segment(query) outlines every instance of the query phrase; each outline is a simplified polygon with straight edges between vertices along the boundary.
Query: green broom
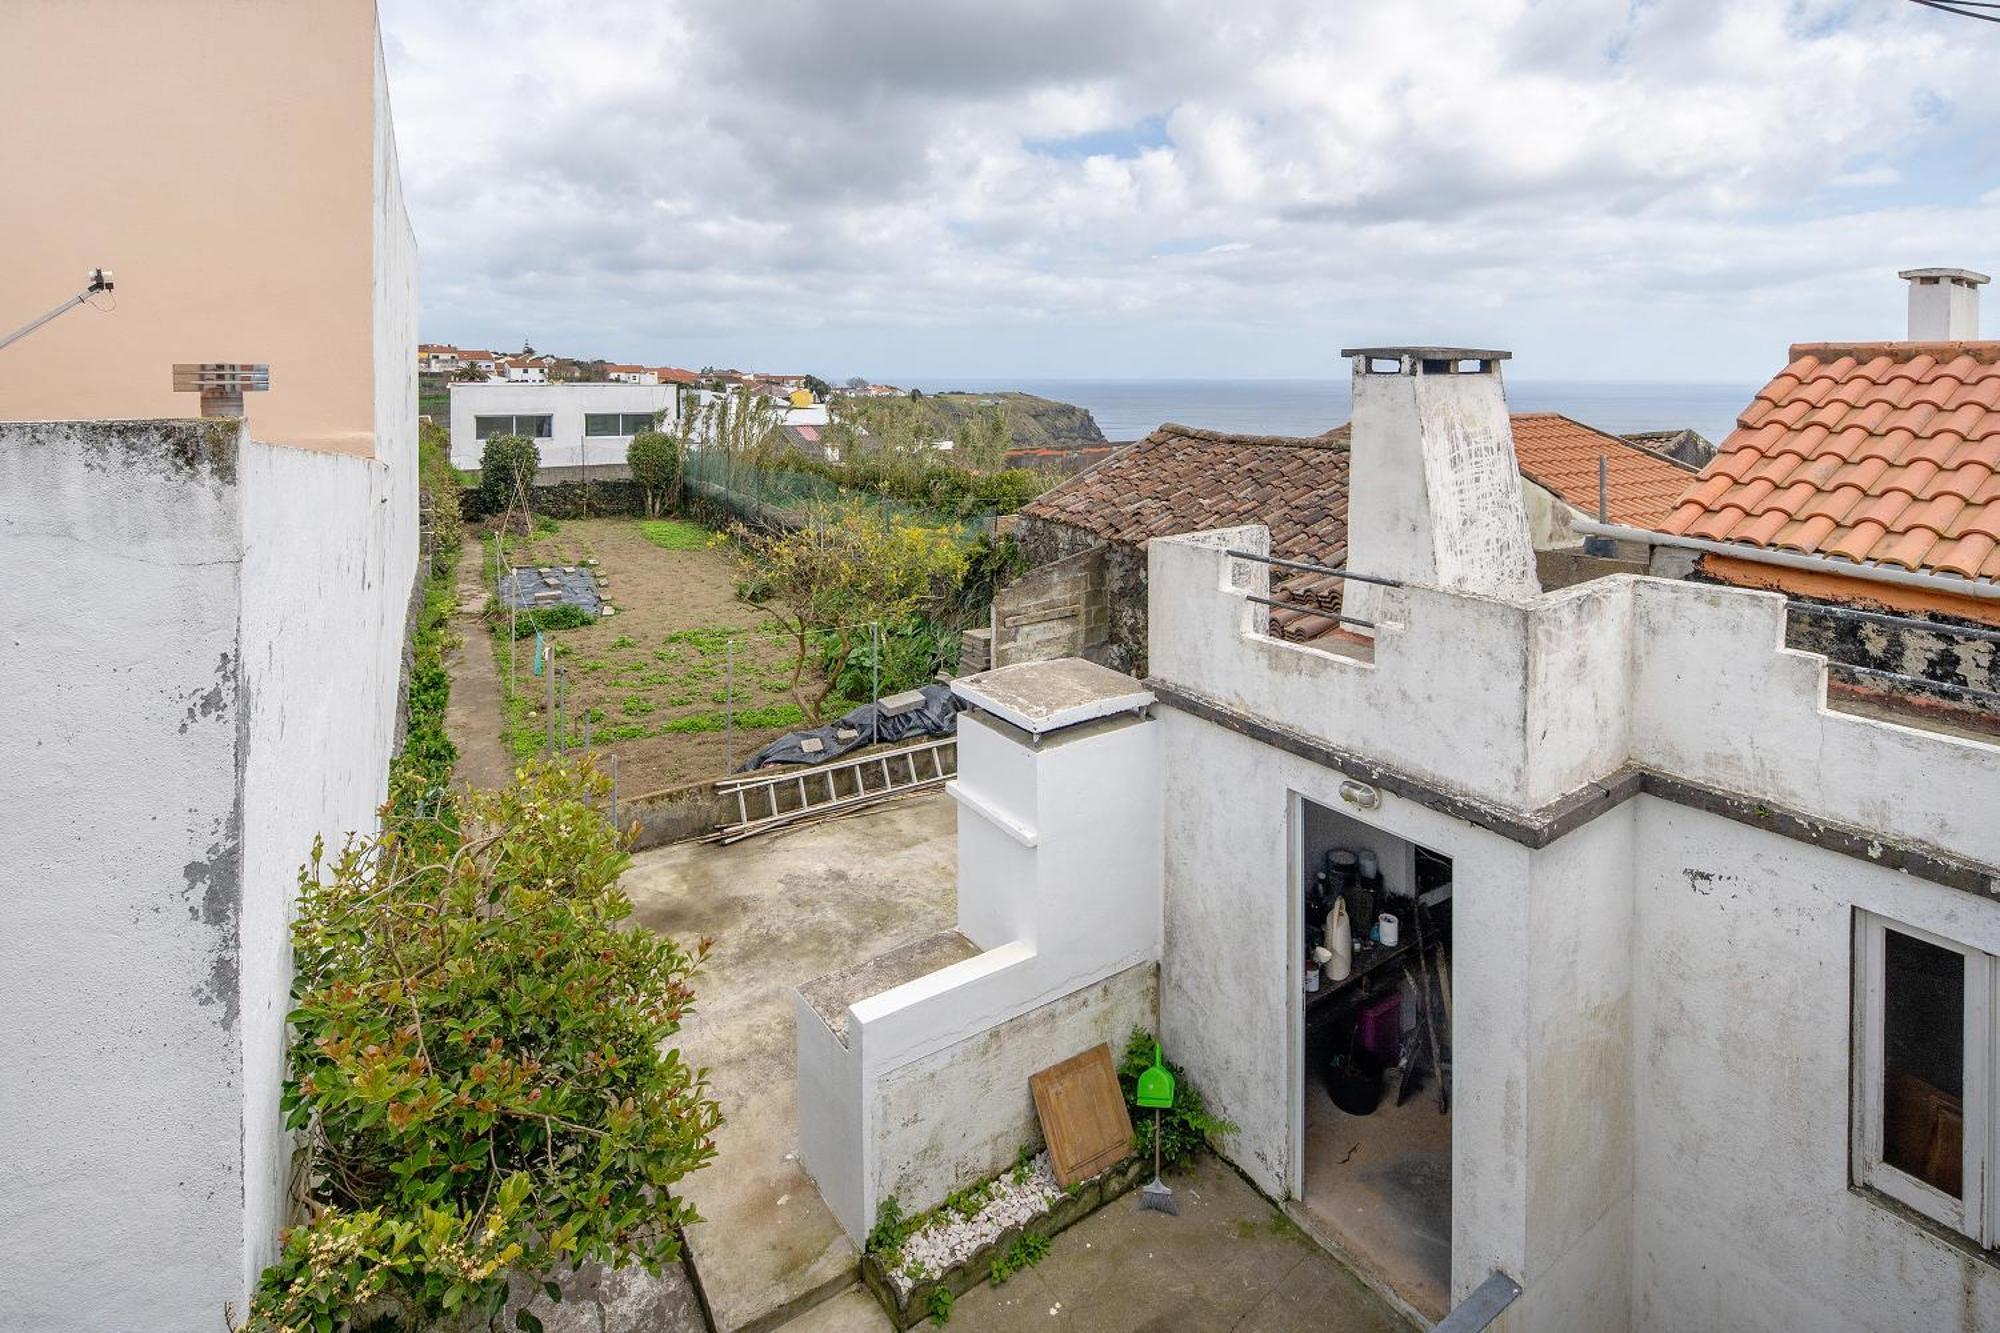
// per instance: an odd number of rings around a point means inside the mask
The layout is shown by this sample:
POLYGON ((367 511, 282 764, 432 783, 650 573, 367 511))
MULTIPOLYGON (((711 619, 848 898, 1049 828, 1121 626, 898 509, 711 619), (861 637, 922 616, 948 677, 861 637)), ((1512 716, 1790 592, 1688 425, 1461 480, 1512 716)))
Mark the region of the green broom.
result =
POLYGON ((1175 1091, 1174 1077, 1163 1065, 1159 1046, 1156 1040, 1154 1064, 1139 1075, 1135 1100, 1140 1107, 1154 1109, 1154 1145, 1155 1171, 1153 1179, 1142 1188, 1140 1209, 1161 1211, 1171 1215, 1178 1215, 1178 1209, 1172 1190, 1161 1181, 1162 1112, 1173 1107, 1175 1091))

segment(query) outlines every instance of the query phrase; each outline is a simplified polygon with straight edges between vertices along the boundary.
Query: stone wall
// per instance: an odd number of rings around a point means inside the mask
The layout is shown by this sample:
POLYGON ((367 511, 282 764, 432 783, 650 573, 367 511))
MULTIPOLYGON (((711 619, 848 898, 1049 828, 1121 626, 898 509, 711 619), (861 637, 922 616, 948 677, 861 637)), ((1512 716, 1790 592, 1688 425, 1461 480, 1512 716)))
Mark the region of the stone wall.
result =
POLYGON ((1056 562, 1036 567, 996 592, 991 609, 991 657, 993 667, 1085 655, 1090 647, 1105 643, 1106 615, 1104 584, 1104 547, 1086 550, 1056 562))
POLYGON ((1145 545, 1106 542, 1088 531, 1037 517, 1021 514, 1011 528, 1011 534, 1029 563, 1030 571, 995 597, 995 666, 1074 654, 1135 676, 1143 676, 1148 669, 1147 562, 1145 545), (1084 611, 1080 649, 1074 652, 1028 651, 1011 657, 1001 643, 999 608, 1014 588, 1028 582, 1045 567, 1072 560, 1087 553, 1100 553, 1102 558, 1087 590, 1092 605, 1102 600, 1102 626, 1093 623, 1089 608, 1084 611))

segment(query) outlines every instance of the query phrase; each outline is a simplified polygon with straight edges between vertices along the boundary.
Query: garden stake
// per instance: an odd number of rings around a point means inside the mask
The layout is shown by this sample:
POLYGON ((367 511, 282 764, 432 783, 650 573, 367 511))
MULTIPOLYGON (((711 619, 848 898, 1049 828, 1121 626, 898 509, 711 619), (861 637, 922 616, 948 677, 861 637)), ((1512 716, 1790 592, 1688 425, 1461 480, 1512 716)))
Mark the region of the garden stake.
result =
POLYGON ((1155 1210, 1178 1216, 1178 1208, 1172 1192, 1161 1180, 1162 1140, 1162 1111, 1173 1106, 1175 1087, 1173 1076, 1163 1065, 1159 1046, 1156 1040, 1154 1064, 1140 1074, 1135 1092, 1135 1100, 1140 1107, 1154 1109, 1154 1146, 1155 1168, 1153 1179, 1141 1189, 1140 1210, 1155 1210))

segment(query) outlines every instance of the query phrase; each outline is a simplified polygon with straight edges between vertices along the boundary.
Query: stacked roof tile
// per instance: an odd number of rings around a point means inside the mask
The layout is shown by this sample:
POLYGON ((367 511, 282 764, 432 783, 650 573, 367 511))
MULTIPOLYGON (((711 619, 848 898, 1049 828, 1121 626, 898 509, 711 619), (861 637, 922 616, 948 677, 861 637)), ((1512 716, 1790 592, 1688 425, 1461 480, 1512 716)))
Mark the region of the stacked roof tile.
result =
POLYGON ((1597 511, 1599 458, 1606 459, 1606 511, 1610 522, 1654 529, 1667 517, 1692 480, 1694 470, 1555 412, 1513 414, 1511 421, 1518 466, 1524 476, 1578 510, 1594 515, 1597 511))
POLYGON ((2000 342, 1901 343, 1794 345, 1789 365, 1760 392, 1739 418, 1737 426, 1661 526, 1670 533, 1984 580, 2000 580, 2000 342))

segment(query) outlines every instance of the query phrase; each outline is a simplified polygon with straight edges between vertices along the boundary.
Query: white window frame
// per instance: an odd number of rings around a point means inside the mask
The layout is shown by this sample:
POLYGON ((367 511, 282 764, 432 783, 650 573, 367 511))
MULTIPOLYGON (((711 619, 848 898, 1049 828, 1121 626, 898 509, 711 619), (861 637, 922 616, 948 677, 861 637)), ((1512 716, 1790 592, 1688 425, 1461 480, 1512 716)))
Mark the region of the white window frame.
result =
POLYGON ((1995 1049, 2000 1022, 2000 961, 1983 951, 1898 921, 1857 909, 1854 924, 1855 987, 1851 1164, 1854 1180, 1963 1235, 1985 1249, 2000 1246, 2000 1192, 1989 1187, 1989 1171, 2000 1163, 2000 1117, 1994 1114, 2000 1058, 1995 1049), (1952 1197, 1882 1160, 1886 966, 1885 931, 1893 930, 1960 955, 1965 961, 1964 1007, 1962 1199, 1952 1197))

